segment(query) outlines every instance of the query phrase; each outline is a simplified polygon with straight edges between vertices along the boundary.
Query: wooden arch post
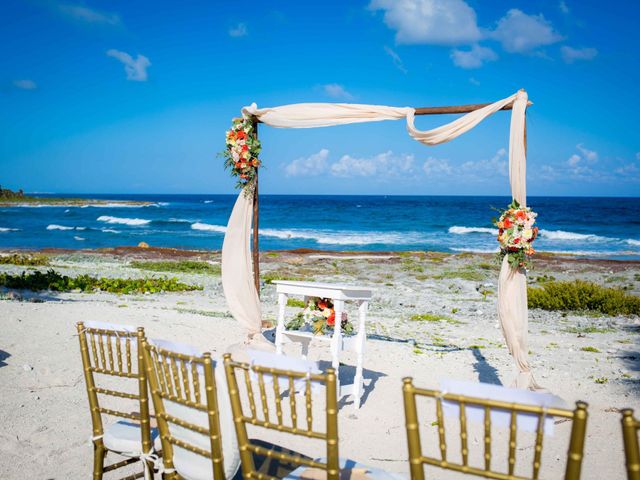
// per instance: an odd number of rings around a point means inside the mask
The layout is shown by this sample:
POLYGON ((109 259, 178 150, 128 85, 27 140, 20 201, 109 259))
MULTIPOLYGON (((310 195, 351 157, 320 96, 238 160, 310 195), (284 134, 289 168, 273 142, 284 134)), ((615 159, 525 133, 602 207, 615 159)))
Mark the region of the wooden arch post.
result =
MULTIPOLYGON (((259 236, 259 208, 258 171, 256 171, 253 202, 253 227, 252 258, 254 282, 258 296, 260 295, 259 236)), ((491 103, 484 103, 480 104, 471 104, 455 106, 425 107, 415 108, 415 115, 465 114, 491 105, 491 103)), ((253 120, 254 134, 257 139, 258 133, 258 124, 261 123, 255 116, 253 120)), ((499 110, 512 110, 514 104, 508 104, 499 110)), ((525 121, 525 135, 524 140, 526 153, 526 118, 525 121)), ((527 107, 532 105, 532 101, 528 101, 527 107)))
MULTIPOLYGON (((254 282, 258 297, 260 297, 259 245, 259 201, 258 178, 259 167, 256 171, 254 182, 253 205, 253 228, 252 251, 252 258, 254 282)), ((254 118, 253 123, 253 132, 256 139, 258 138, 258 120, 254 118)))

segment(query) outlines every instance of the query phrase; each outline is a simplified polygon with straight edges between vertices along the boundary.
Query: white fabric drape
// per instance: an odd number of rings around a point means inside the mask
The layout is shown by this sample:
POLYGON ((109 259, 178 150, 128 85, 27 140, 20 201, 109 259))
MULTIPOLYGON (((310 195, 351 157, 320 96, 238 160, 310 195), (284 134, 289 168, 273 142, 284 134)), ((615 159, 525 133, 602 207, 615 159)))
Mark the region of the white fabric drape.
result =
POLYGON ((223 244, 221 259, 222 281, 223 288, 230 312, 244 327, 248 336, 251 337, 261 331, 261 309, 259 297, 253 281, 253 273, 250 244, 251 228, 253 213, 253 193, 242 191, 239 195, 230 216, 223 244))
MULTIPOLYGON (((426 131, 416 129, 414 123, 415 109, 407 107, 394 107, 370 105, 309 103, 258 109, 255 103, 242 109, 244 117, 254 117, 266 125, 281 128, 309 128, 406 118, 408 134, 421 143, 431 146, 447 142, 470 130, 483 120, 509 104, 513 104, 510 132, 509 162, 512 196, 522 204, 526 206, 526 188, 525 184, 526 158, 524 139, 525 114, 527 105, 527 93, 522 90, 513 95, 465 115, 445 125, 426 131)), ((259 332, 261 323, 259 300, 252 281, 252 271, 249 247, 250 227, 252 212, 243 192, 241 192, 229 222, 222 253, 222 272, 223 284, 231 312, 251 333, 259 332)), ((527 360, 527 313, 526 278, 522 273, 512 271, 505 260, 499 277, 498 312, 506 342, 520 372, 516 383, 518 387, 531 388, 536 387, 527 360)))

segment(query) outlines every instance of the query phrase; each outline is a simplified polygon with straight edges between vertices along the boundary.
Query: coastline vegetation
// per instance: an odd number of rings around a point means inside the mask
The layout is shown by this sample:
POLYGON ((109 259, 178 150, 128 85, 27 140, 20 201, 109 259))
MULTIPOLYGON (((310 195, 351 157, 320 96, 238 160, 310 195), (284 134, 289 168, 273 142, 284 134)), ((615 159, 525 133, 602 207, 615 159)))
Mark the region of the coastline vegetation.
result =
POLYGON ((98 291, 121 294, 132 294, 189 291, 202 290, 201 286, 187 284, 180 282, 175 278, 142 278, 138 279, 122 278, 98 278, 87 275, 80 275, 73 277, 62 275, 51 269, 46 272, 37 271, 29 273, 23 272, 19 276, 5 273, 0 274, 0 286, 12 289, 21 289, 35 291, 42 291, 47 290, 59 292, 79 291, 89 293, 98 291))
POLYGON ((183 260, 181 261, 132 261, 129 265, 130 267, 142 270, 158 272, 181 273, 221 275, 221 269, 220 265, 212 264, 203 261, 183 260))
POLYGON ((599 312, 606 315, 640 315, 640 297, 629 294, 620 289, 603 287, 593 283, 579 280, 573 281, 545 281, 540 288, 528 287, 528 308, 538 308, 553 311, 582 311, 599 312))
POLYGON ((32 255, 18 254, 12 254, 8 255, 0 255, 0 264, 10 265, 27 266, 46 266, 50 264, 50 260, 46 255, 36 254, 32 255))
POLYGON ((0 185, 0 206, 7 206, 27 204, 36 205, 49 205, 72 206, 115 204, 132 205, 149 205, 153 202, 141 201, 92 199, 76 198, 52 197, 37 197, 24 194, 23 190, 13 191, 9 189, 3 189, 0 185))

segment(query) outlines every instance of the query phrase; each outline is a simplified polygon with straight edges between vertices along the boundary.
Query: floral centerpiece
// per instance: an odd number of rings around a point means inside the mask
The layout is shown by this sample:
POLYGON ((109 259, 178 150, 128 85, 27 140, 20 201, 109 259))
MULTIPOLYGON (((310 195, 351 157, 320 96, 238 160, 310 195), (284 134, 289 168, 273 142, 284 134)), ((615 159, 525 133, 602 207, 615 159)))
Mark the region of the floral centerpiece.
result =
POLYGON ((511 267, 515 269, 521 268, 530 269, 530 258, 535 252, 532 245, 538 233, 538 227, 533 227, 537 214, 527 207, 521 207, 517 201, 513 200, 511 204, 503 211, 498 219, 493 221, 499 230, 497 239, 500 244, 500 251, 499 255, 501 260, 506 256, 511 267))
MULTIPOLYGON (((287 329, 294 330, 300 330, 308 324, 315 335, 322 335, 335 328, 336 316, 333 302, 327 298, 312 297, 308 301, 306 307, 294 317, 286 326, 287 329)), ((341 322, 341 328, 343 332, 348 334, 353 333, 353 327, 348 320, 347 314, 343 311, 341 322)))
POLYGON ((261 149, 261 145, 255 134, 255 127, 253 121, 244 117, 240 119, 235 119, 230 130, 226 131, 226 148, 221 154, 225 159, 225 168, 230 169, 232 175, 238 178, 236 188, 244 189, 248 187, 253 188, 260 161, 258 157, 261 149))

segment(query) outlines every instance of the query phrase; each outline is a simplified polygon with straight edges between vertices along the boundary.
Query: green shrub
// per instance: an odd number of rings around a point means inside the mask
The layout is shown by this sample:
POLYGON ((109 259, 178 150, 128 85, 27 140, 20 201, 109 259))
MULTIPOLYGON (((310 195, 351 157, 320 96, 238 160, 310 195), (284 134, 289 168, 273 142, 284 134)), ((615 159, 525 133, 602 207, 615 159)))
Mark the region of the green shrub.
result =
POLYGON ((485 279, 485 274, 479 271, 468 269, 462 269, 464 270, 446 271, 432 277, 437 280, 457 278, 470 281, 481 281, 485 279))
POLYGON ((290 307, 294 307, 305 308, 306 306, 305 302, 302 300, 293 298, 289 298, 287 299, 287 303, 286 305, 290 307))
POLYGON ((274 281, 279 280, 302 281, 309 280, 309 279, 302 278, 280 272, 275 271, 271 272, 267 272, 261 276, 266 284, 272 284, 274 281))
POLYGON ((134 261, 130 263, 131 267, 143 270, 161 272, 186 273, 198 273, 216 275, 221 275, 221 269, 220 265, 213 265, 207 262, 187 260, 188 261, 134 261))
POLYGON ((49 259, 47 256, 39 254, 32 255, 18 254, 12 254, 0 256, 0 264, 8 264, 22 266, 44 266, 49 265, 49 259))
POLYGON ((111 278, 98 278, 87 275, 81 275, 74 277, 62 275, 51 269, 45 273, 37 271, 28 274, 24 272, 20 275, 0 274, 0 286, 15 289, 23 289, 35 291, 49 290, 63 292, 77 290, 84 292, 104 291, 111 293, 127 294, 144 293, 154 293, 166 291, 182 291, 203 290, 200 286, 190 285, 179 282, 176 278, 149 278, 133 279, 111 278))
POLYGON ((628 294, 619 289, 602 287, 593 283, 577 280, 572 282, 546 282, 539 288, 528 287, 528 307, 533 308, 539 308, 544 310, 561 311, 596 311, 608 315, 640 315, 640 297, 628 294))
POLYGON ((422 314, 414 314, 409 318, 413 321, 426 321, 433 322, 446 321, 448 322, 452 320, 450 317, 444 315, 428 313, 422 314))
POLYGON ((586 346, 581 348, 581 351, 595 353, 600 353, 600 350, 595 347, 590 346, 586 346))

